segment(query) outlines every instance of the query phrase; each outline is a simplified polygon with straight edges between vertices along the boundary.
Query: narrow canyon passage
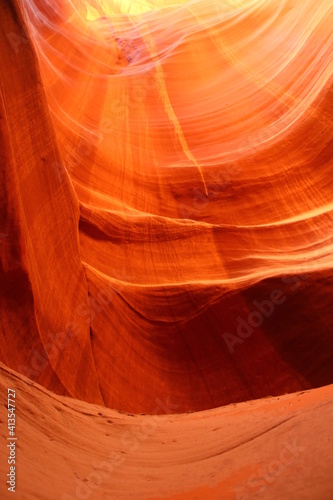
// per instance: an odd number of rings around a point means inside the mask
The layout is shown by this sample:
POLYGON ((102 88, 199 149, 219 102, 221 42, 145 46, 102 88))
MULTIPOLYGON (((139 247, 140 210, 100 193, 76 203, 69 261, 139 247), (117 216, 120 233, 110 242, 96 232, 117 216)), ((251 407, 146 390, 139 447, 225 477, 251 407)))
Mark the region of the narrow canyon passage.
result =
MULTIPOLYGON (((242 438, 234 428, 236 447, 251 442, 259 406, 276 407, 273 427, 284 421, 285 408, 306 391, 296 418, 309 430, 308 416, 323 404, 327 421, 332 421, 333 345, 333 259, 332 3, 309 0, 181 1, 3 0, 0 5, 0 93, 1 194, 0 226, 1 391, 10 380, 22 391, 22 424, 31 443, 35 432, 30 424, 29 401, 36 397, 50 419, 59 404, 68 421, 78 419, 81 432, 100 413, 118 417, 120 427, 138 435, 129 414, 160 427, 155 446, 162 446, 164 431, 172 442, 173 426, 176 434, 199 419, 208 433, 227 412, 251 414, 249 431, 242 438)), ((149 473, 133 497, 133 485, 139 484, 135 472, 122 497, 112 475, 89 495, 96 498, 158 498, 193 491, 187 498, 234 498, 238 477, 251 476, 252 468, 233 456, 238 465, 228 472, 229 492, 197 491, 225 480, 215 472, 220 451, 218 447, 211 453, 217 463, 194 482, 183 487, 180 478, 171 486, 160 463, 156 477, 163 485, 154 496, 149 473)), ((84 443, 77 444, 75 430, 70 439, 70 456, 79 471, 77 446, 89 447, 101 429, 94 428, 84 443)), ((329 498, 333 491, 326 471, 332 458, 330 453, 318 484, 318 498, 329 498)), ((312 497, 303 496, 301 474, 290 498, 315 498, 315 485, 309 486, 312 497)), ((112 431, 102 452, 91 451, 97 463, 116 442, 112 431)), ((18 498, 34 498, 33 484, 24 478, 25 490, 18 498)), ((281 477, 264 496, 284 491, 281 477)), ((174 467, 182 460, 180 449, 173 458, 171 447, 167 454, 174 467)), ((283 435, 273 432, 272 441, 276 447, 283 435)), ((41 498, 59 498, 59 488, 53 496, 48 490, 41 498)), ((135 453, 126 464, 145 459, 135 453)), ((28 475, 27 459, 22 457, 22 470, 28 475)), ((60 460, 61 453, 55 452, 49 463, 60 460)), ((328 455, 327 441, 317 444, 328 455)), ((67 469, 64 484, 69 485, 72 477, 67 469)), ((190 447, 182 458, 189 464, 190 447)), ((206 452, 198 457, 198 465, 206 459, 206 452)), ((303 463, 300 474, 310 470, 303 463)), ((40 432, 47 440, 47 427, 40 432)), ((222 449, 228 448, 221 436, 222 449)), ((205 446, 203 435, 198 446, 205 446)))

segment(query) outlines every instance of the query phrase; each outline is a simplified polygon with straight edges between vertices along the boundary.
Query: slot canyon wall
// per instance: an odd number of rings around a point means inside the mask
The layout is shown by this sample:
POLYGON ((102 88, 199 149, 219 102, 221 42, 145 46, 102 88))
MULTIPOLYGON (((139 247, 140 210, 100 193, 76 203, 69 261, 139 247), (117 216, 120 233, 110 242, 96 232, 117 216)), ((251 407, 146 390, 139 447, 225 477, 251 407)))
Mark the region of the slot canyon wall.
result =
MULTIPOLYGON (((0 346, 1 454, 7 443, 7 388, 16 391, 16 493, 19 498, 205 499, 292 498, 333 498, 332 466, 333 380, 333 85, 333 6, 331 1, 263 0, 118 1, 114 0, 2 0, 0 4, 0 143, 1 147, 0 274, 1 341, 0 346)), ((1 457, 1 496, 11 498, 6 479, 8 455, 1 457)))

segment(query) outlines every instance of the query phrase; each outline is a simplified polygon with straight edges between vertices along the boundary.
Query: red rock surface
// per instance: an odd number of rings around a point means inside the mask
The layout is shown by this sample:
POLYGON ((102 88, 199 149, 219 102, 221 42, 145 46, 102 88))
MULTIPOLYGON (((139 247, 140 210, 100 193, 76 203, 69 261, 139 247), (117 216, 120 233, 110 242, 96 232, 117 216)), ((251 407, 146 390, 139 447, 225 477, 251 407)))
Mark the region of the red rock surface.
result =
MULTIPOLYGON (((130 415, 76 400, 58 396, 1 365, 1 397, 5 399, 8 386, 15 387, 19 396, 20 426, 18 457, 19 498, 63 499, 120 499, 213 500, 251 498, 332 499, 332 473, 333 461, 331 432, 333 387, 329 386, 299 393, 241 403, 195 413, 172 415, 130 415)), ((163 414, 168 402, 163 400, 160 409, 163 414)))
MULTIPOLYGON (((170 415, 158 419, 161 431, 148 447, 145 434, 143 449, 124 462, 118 483, 118 471, 90 493, 95 498, 154 498, 180 494, 179 498, 251 498, 255 491, 229 492, 274 457, 286 432, 303 439, 313 420, 322 434, 306 438, 306 452, 298 465, 266 484, 261 498, 333 498, 329 471, 333 456, 327 443, 331 409, 333 373, 332 254, 333 243, 332 10, 331 1, 176 1, 142 2, 3 0, 0 5, 1 240, 1 384, 13 383, 21 399, 22 450, 19 498, 59 498, 63 491, 75 496, 75 479, 82 480, 109 449, 118 450, 117 431, 110 423, 109 437, 94 422, 94 412, 116 416, 121 427, 135 433, 136 425, 122 412, 170 415), (45 458, 34 443, 39 426, 54 421, 58 403, 64 418, 54 438, 46 425, 40 438, 56 440, 47 453, 48 472, 41 493, 28 464, 30 450, 37 458, 36 475, 45 458), (226 435, 211 438, 214 468, 233 464, 228 474, 215 473, 207 461, 205 439, 223 419, 230 416, 228 431, 234 440, 230 450, 226 435), (53 474, 63 455, 61 447, 70 438, 66 469, 53 474), (266 447, 252 437, 274 427, 266 447), (291 415, 286 404, 298 405, 298 392, 306 390, 296 413, 291 415), (263 408, 272 414, 272 427, 266 426, 263 408), (29 405, 46 408, 31 418, 29 405), (318 473, 317 483, 306 478, 313 467, 318 473), (185 455, 171 442, 184 439, 185 455), (325 456, 325 465, 315 469, 314 459, 325 456), (241 445, 247 449, 245 455, 229 451, 241 445), (168 449, 163 456, 163 432, 168 436, 168 449), (96 438, 104 442, 100 452, 93 449, 96 438), (315 440, 317 455, 308 452, 315 440), (76 426, 68 437, 67 426, 76 426)), ((136 417, 146 426, 153 417, 136 417)))

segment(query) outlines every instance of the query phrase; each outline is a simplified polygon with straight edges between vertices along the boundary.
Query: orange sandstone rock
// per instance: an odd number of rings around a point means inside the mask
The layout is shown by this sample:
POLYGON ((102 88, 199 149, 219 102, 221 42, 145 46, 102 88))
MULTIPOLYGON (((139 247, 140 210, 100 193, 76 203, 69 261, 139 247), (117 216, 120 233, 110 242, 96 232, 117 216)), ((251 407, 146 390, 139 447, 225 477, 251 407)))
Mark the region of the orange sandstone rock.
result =
MULTIPOLYGON (((326 443, 331 399, 330 385, 333 377, 332 252, 333 245, 332 124, 332 2, 256 1, 144 1, 140 2, 5 0, 0 5, 0 100, 1 187, 0 268, 2 385, 10 381, 23 393, 22 426, 26 433, 22 467, 22 498, 34 498, 36 492, 26 454, 43 419, 34 413, 35 430, 29 422, 29 397, 46 406, 47 420, 54 420, 58 404, 69 405, 67 421, 76 423, 81 434, 94 423, 94 411, 143 413, 153 415, 202 411, 198 416, 140 417, 141 425, 159 425, 158 438, 149 452, 160 465, 154 476, 144 447, 136 455, 135 440, 125 439, 124 450, 133 449, 134 456, 122 464, 123 476, 119 483, 111 476, 90 493, 95 498, 145 498, 229 498, 253 494, 252 484, 262 481, 258 467, 273 460, 254 439, 256 429, 266 433, 261 408, 275 408, 272 429, 291 418, 285 403, 296 404, 298 391, 307 390, 306 402, 296 414, 304 433, 311 428, 308 412, 313 415, 319 430, 319 413, 323 411, 323 423, 316 450, 329 456, 316 484, 304 479, 315 462, 308 450, 301 469, 271 476, 261 485, 263 497, 330 498, 328 465, 332 460, 326 443), (213 433, 211 421, 244 412, 239 424, 229 423, 238 438, 229 446, 227 442, 210 453, 200 435, 200 462, 212 460, 196 481, 182 480, 186 470, 197 475, 200 467, 188 459, 195 449, 195 432, 213 433), (187 422, 193 425, 185 455, 171 448, 163 455, 163 437, 185 432, 187 422), (251 416, 250 430, 241 439, 235 426, 247 424, 247 411, 251 416), (232 467, 226 476, 216 472, 215 467, 232 467), (247 445, 246 458, 232 449, 247 445), (130 485, 120 492, 125 476, 130 478, 130 485), (229 492, 248 481, 244 491, 229 492), (294 489, 286 490, 294 473, 294 489), (225 405, 242 402, 236 409, 225 405)), ((62 469, 60 486, 53 469, 62 456, 59 450, 49 458, 52 491, 43 491, 44 498, 58 498, 62 491, 75 496, 75 478, 82 485, 91 458, 103 462, 107 448, 116 446, 115 434, 106 435, 103 450, 91 452, 91 445, 102 430, 97 425, 82 442, 74 432, 71 438, 68 470, 62 469)), ((279 455, 284 428, 280 428, 268 446, 279 455)), ((115 413, 127 433, 135 428, 127 418, 115 413)), ((60 425, 56 443, 66 439, 66 425, 60 425)), ((306 437, 307 451, 314 440, 306 437)), ((45 426, 43 440, 51 435, 45 426)))

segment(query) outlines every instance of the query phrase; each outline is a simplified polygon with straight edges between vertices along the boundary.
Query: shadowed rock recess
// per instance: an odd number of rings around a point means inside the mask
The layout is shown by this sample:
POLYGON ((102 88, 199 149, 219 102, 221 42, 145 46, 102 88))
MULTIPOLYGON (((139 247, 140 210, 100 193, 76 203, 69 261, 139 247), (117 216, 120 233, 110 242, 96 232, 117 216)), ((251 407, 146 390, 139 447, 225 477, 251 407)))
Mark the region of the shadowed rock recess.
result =
MULTIPOLYGON (((236 0, 1 0, 0 7, 0 307, 1 311, 0 378, 2 413, 1 447, 7 451, 7 388, 16 390, 16 492, 18 499, 102 499, 243 500, 252 498, 333 499, 331 427, 333 423, 333 64, 333 6, 331 0, 236 0)), ((9 471, 7 452, 1 459, 0 496, 10 498, 6 475, 9 471)))

